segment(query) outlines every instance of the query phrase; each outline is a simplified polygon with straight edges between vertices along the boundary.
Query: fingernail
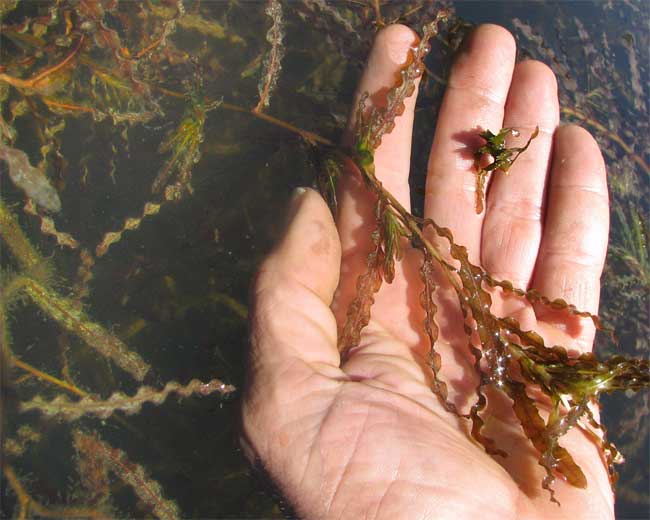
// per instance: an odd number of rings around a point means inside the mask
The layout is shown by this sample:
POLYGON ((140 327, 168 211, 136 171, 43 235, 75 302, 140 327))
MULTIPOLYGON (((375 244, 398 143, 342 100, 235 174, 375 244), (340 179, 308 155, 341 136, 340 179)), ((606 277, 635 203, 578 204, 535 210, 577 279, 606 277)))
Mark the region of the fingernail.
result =
POLYGON ((307 187, 298 187, 293 190, 291 197, 291 202, 294 203, 298 201, 307 191, 307 187))
POLYGON ((307 192, 308 191, 306 187, 296 187, 293 191, 289 199, 287 206, 287 222, 291 221, 293 217, 300 207, 301 206, 301 202, 307 192))
POLYGON ((299 210, 301 206, 301 201, 308 190, 304 187, 296 187, 292 192, 287 205, 286 209, 285 224, 285 231, 293 220, 295 216, 299 210))

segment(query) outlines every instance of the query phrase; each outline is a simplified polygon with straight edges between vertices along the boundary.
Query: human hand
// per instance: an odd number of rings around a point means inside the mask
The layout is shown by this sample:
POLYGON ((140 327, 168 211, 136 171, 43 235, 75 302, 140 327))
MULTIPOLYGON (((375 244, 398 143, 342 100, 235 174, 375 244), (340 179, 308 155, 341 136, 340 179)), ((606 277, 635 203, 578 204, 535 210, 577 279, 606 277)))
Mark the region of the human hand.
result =
MULTIPOLYGON (((324 201, 311 189, 293 196, 286 235, 261 267, 254 290, 249 383, 243 402, 243 444, 249 456, 262 464, 301 517, 316 518, 541 518, 613 518, 613 497, 599 449, 576 428, 561 439, 587 477, 588 487, 581 490, 557 479, 555 485, 559 508, 539 485, 545 473, 506 396, 489 391, 485 431, 509 457, 490 456, 468 435, 469 423, 446 411, 432 391, 428 344, 422 330, 423 315, 420 305, 419 252, 411 249, 397 266, 394 282, 381 287, 359 345, 342 362, 337 347, 337 323, 342 326, 360 274, 364 271, 374 223, 373 203, 359 178, 348 174, 339 182, 339 212, 335 224, 324 201)), ((475 29, 453 66, 430 155, 424 215, 451 229, 457 243, 467 246, 472 263, 479 263, 496 278, 511 280, 516 286, 534 288, 551 298, 562 298, 589 312, 597 312, 600 278, 606 250, 609 213, 604 163, 596 142, 578 127, 560 127, 556 82, 551 70, 539 62, 527 61, 515 65, 515 42, 505 29, 489 25, 475 29), (476 215, 472 150, 481 145, 466 138, 478 128, 496 131, 505 126, 520 129, 522 143, 537 125, 541 133, 513 166, 508 177, 498 173, 491 180, 484 213, 476 215)), ((437 292, 439 337, 435 347, 442 356, 441 378, 449 384, 449 399, 465 412, 474 401, 477 379, 455 294, 445 287, 437 292)), ((493 293, 493 313, 514 316, 524 329, 536 329, 548 345, 561 344, 578 351, 591 351, 594 334, 592 322, 531 307, 527 302, 493 293)), ((408 177, 415 93, 375 154, 376 176, 405 207, 410 208, 408 177)), ((379 32, 359 88, 380 104, 416 37, 404 26, 391 26, 379 32)))

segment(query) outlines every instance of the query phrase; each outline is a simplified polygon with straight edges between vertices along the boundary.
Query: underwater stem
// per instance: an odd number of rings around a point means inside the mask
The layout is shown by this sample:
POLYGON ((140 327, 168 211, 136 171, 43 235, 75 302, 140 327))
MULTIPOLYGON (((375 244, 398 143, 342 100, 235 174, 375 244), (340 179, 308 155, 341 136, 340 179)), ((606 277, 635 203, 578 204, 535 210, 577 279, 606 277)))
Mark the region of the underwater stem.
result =
MULTIPOLYGON (((272 116, 230 103, 222 102, 217 105, 214 101, 210 101, 206 100, 206 106, 214 105, 215 108, 220 108, 241 113, 249 114, 259 119, 263 120, 297 134, 310 143, 316 143, 328 146, 334 146, 334 143, 328 139, 308 130, 305 130, 285 121, 272 116)), ((154 86, 153 88, 170 97, 185 98, 185 94, 161 87, 154 86)))
POLYGON ((26 80, 15 78, 4 73, 0 73, 0 80, 10 84, 15 87, 20 88, 38 88, 38 84, 48 76, 56 72, 69 63, 79 50, 85 37, 82 34, 73 51, 60 62, 51 67, 45 69, 31 78, 26 80))
POLYGON ((462 288, 459 282, 451 273, 450 266, 442 257, 440 253, 425 236, 416 219, 391 193, 384 188, 381 182, 358 161, 355 161, 356 165, 381 198, 387 202, 397 211, 400 216, 402 221, 407 227, 411 234, 412 240, 415 238, 420 241, 434 260, 443 267, 443 271, 452 285, 457 291, 462 288))
POLYGON ((385 24, 382 16, 380 7, 379 0, 372 0, 373 2, 373 6, 375 13, 375 22, 378 28, 381 28, 385 26, 385 24))
POLYGON ((290 131, 299 135, 307 141, 311 143, 317 143, 333 147, 334 143, 328 139, 321 136, 310 131, 305 130, 282 120, 266 114, 262 112, 257 112, 235 105, 229 103, 223 102, 220 107, 228 110, 251 114, 253 116, 290 131))
POLYGON ((13 365, 31 374, 40 379, 48 382, 60 387, 81 397, 85 397, 89 395, 88 393, 71 384, 61 380, 37 369, 13 356, 12 361, 13 365))

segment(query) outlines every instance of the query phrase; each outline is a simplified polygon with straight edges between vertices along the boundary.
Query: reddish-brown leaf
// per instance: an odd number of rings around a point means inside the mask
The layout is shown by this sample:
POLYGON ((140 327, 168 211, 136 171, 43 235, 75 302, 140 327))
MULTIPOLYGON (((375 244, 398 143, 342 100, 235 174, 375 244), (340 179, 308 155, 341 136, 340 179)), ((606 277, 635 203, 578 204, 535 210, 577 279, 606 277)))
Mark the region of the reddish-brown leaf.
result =
POLYGON ((338 340, 338 348, 343 356, 351 349, 359 345, 362 331, 369 323, 371 308, 374 302, 374 295, 380 289, 382 282, 381 267, 384 255, 378 231, 374 231, 373 238, 375 246, 368 256, 367 263, 367 270, 357 279, 357 293, 348 310, 345 323, 338 340))
POLYGON ((420 296, 420 303, 425 313, 424 328, 430 343, 430 363, 433 375, 432 390, 440 399, 447 410, 457 415, 461 415, 454 404, 448 401, 448 391, 446 383, 439 378, 438 374, 441 367, 441 355, 436 351, 435 344, 438 337, 439 329, 436 323, 435 318, 437 307, 433 298, 437 286, 434 279, 435 267, 431 258, 426 253, 420 268, 420 276, 424 285, 423 290, 420 296))

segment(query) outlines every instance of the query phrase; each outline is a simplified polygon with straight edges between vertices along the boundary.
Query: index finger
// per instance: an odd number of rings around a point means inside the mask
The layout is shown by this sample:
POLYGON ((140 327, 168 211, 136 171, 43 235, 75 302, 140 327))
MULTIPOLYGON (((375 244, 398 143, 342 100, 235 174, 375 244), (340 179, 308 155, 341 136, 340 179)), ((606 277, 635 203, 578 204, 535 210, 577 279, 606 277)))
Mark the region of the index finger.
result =
MULTIPOLYGON (((377 226, 375 212, 375 200, 360 177, 352 170, 341 177, 338 186, 338 206, 337 225, 340 235, 342 250, 341 277, 339 288, 332 308, 340 325, 344 324, 349 305, 356 294, 357 279, 367 268, 367 258, 373 247, 371 236, 377 226)), ((408 60, 410 49, 418 40, 417 35, 408 27, 401 25, 390 25, 378 33, 356 94, 349 128, 353 127, 359 100, 364 93, 369 93, 369 103, 377 107, 385 107, 389 90, 395 86, 400 71, 408 60)), ((410 208, 409 172, 413 121, 418 79, 414 93, 404 101, 405 108, 403 113, 395 119, 395 125, 392 131, 384 135, 374 154, 375 175, 386 189, 396 197, 405 208, 410 208)), ((394 324, 398 330, 405 319, 407 310, 405 282, 399 264, 393 284, 385 285, 377 298, 373 311, 373 319, 394 324)))

